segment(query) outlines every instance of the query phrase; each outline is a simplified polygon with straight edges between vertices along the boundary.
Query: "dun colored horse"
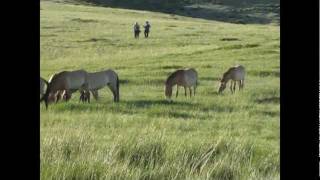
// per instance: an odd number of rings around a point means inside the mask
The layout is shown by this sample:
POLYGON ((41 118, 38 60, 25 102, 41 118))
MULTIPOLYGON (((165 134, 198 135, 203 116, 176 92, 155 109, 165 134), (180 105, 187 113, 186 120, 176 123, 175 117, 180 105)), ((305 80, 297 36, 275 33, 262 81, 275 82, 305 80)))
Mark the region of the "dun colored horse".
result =
POLYGON ((49 82, 45 95, 42 97, 41 101, 44 100, 45 102, 46 108, 49 106, 47 105, 53 101, 54 101, 58 102, 57 97, 62 95, 67 100, 71 99, 71 94, 76 91, 79 90, 80 92, 84 90, 84 91, 88 91, 87 72, 83 70, 79 70, 75 71, 64 71, 53 75, 49 82))
POLYGON ((191 87, 195 88, 194 89, 194 97, 195 95, 197 86, 198 78, 198 74, 196 70, 192 68, 188 69, 182 70, 178 70, 172 73, 167 79, 165 83, 165 96, 170 100, 171 100, 172 92, 172 87, 176 85, 177 85, 176 97, 178 97, 178 94, 179 86, 183 86, 185 90, 185 96, 187 96, 186 88, 189 88, 190 94, 190 98, 192 95, 192 91, 191 87))
POLYGON ((114 98, 114 102, 119 102, 120 95, 119 92, 119 80, 118 76, 116 72, 110 69, 107 70, 98 72, 90 73, 88 73, 88 87, 89 91, 87 92, 85 91, 81 91, 81 93, 80 100, 85 101, 90 101, 90 95, 89 90, 90 91, 95 99, 96 100, 98 100, 98 91, 106 86, 108 86, 111 91, 113 94, 114 98))
POLYGON ((222 93, 225 88, 226 88, 226 84, 227 84, 229 80, 231 80, 230 87, 231 93, 235 93, 236 83, 237 81, 239 85, 239 90, 243 89, 244 85, 245 73, 245 69, 242 65, 238 65, 230 68, 224 73, 222 78, 220 82, 219 93, 222 93))

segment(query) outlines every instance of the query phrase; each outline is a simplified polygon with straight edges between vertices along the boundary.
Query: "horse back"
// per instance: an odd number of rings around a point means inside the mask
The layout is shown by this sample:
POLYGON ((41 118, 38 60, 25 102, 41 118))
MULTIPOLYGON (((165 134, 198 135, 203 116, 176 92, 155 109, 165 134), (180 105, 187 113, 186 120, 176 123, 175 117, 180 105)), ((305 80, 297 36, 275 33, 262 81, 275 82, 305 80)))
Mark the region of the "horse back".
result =
POLYGON ((243 66, 239 65, 234 67, 233 67, 229 69, 229 73, 231 74, 231 78, 234 80, 243 80, 245 75, 245 70, 243 66))
POLYGON ((98 89, 102 88, 107 85, 110 84, 114 85, 117 81, 118 77, 116 73, 113 70, 109 69, 108 70, 97 72, 92 73, 88 73, 88 79, 89 89, 98 89))
POLYGON ((198 76, 197 71, 193 68, 189 68, 191 69, 184 70, 183 75, 184 73, 184 82, 186 86, 192 86, 196 85, 198 76))
POLYGON ((66 84, 64 85, 68 87, 68 89, 78 89, 86 83, 87 83, 88 73, 86 71, 82 70, 78 70, 76 71, 72 71, 65 73, 64 77, 63 78, 66 84))

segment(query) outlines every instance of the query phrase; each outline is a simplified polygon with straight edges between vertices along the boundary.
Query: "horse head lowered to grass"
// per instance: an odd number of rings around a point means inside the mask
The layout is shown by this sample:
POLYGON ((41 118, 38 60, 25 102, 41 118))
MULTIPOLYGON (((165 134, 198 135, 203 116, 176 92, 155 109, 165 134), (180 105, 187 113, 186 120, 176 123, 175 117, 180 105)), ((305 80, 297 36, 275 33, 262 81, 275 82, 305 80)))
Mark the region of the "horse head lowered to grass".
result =
POLYGON ((182 70, 177 70, 171 74, 170 74, 165 83, 165 95, 168 100, 171 101, 172 91, 172 87, 176 85, 177 85, 176 97, 178 97, 178 92, 179 86, 183 86, 185 90, 185 96, 187 96, 186 88, 188 88, 190 92, 190 98, 192 95, 192 91, 191 87, 195 88, 194 89, 194 95, 195 95, 198 82, 198 74, 196 70, 192 68, 188 69, 182 70))

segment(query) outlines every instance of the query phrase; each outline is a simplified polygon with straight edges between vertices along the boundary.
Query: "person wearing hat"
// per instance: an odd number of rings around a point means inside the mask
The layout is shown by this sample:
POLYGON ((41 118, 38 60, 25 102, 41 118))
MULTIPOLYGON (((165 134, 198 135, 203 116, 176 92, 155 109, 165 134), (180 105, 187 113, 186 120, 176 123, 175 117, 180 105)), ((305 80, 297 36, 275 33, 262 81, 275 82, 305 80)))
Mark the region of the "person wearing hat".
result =
POLYGON ((148 38, 151 26, 148 21, 146 21, 146 25, 144 25, 144 30, 145 28, 144 32, 145 38, 148 38))

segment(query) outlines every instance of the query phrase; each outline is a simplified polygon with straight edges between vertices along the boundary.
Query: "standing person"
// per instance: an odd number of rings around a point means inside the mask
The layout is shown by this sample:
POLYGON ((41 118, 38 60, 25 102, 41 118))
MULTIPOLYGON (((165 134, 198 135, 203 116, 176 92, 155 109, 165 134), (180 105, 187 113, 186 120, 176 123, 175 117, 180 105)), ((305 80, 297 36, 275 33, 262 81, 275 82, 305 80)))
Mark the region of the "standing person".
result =
POLYGON ((144 30, 145 28, 144 32, 145 38, 148 38, 149 33, 151 26, 148 21, 146 21, 146 25, 144 25, 144 30))
POLYGON ((138 23, 137 21, 134 25, 134 36, 135 38, 139 38, 140 28, 139 24, 138 23))

